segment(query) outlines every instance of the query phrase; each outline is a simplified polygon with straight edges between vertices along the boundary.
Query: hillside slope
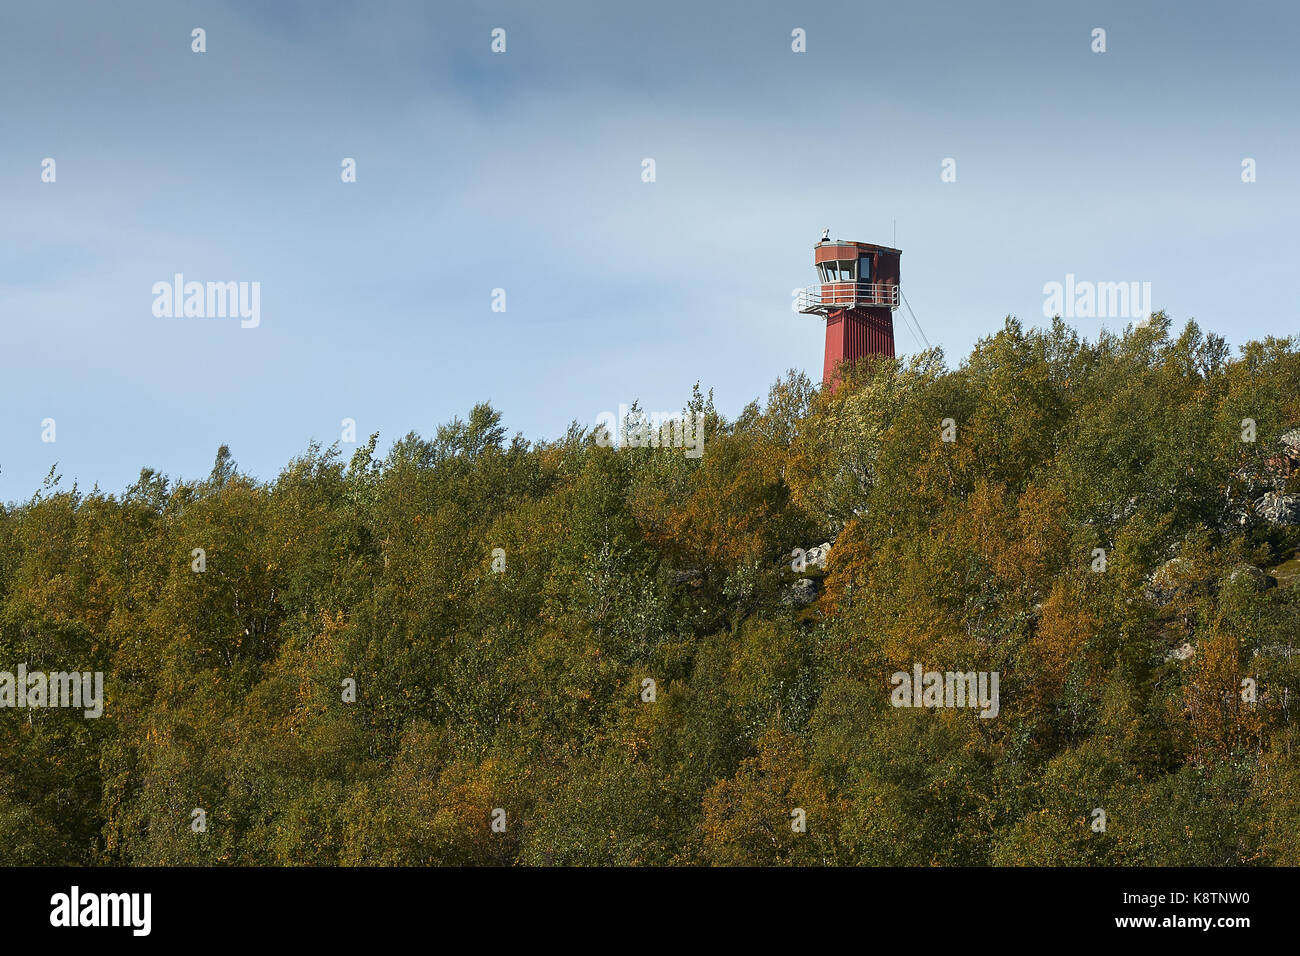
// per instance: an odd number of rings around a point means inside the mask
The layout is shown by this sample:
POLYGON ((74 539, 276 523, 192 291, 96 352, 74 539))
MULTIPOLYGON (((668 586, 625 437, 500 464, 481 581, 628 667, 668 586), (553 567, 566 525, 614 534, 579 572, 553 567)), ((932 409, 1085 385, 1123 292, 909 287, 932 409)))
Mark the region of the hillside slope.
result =
POLYGON ((269 483, 240 475, 224 448, 208 480, 176 483, 150 471, 118 496, 48 487, 0 513, 0 671, 103 671, 104 715, 35 707, 0 710, 0 863, 231 864, 1300 864, 1300 583, 1300 346, 1290 339, 1248 343, 1234 359, 1223 341, 1156 316, 1151 327, 1089 343, 1062 324, 1028 332, 1012 319, 954 370, 939 353, 861 364, 832 395, 793 373, 729 422, 697 391, 688 409, 706 416, 702 456, 671 448, 605 448, 582 426, 555 443, 508 442, 494 410, 482 405, 428 439, 409 434, 379 461, 374 438, 348 461, 314 446, 269 483), (895 707, 890 675, 926 671, 998 674, 997 716, 968 707, 895 707))

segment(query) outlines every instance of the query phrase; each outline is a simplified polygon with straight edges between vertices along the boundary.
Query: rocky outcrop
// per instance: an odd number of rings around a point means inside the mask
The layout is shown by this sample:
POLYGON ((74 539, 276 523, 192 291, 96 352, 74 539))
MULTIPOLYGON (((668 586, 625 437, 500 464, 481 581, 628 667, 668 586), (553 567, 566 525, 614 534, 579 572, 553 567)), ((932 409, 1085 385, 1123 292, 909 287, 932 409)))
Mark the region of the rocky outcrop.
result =
POLYGON ((824 570, 831 546, 830 542, 826 542, 822 544, 809 549, 807 553, 807 563, 824 570))
POLYGON ((1279 440, 1285 456, 1300 464, 1300 428, 1296 428, 1284 433, 1279 440))
POLYGON ((1242 563, 1234 567, 1224 579, 1226 584, 1231 585, 1243 584, 1257 591, 1263 591, 1278 585, 1277 579, 1269 575, 1261 569, 1253 565, 1242 563))
POLYGON ((1181 558, 1172 558, 1161 565, 1152 573, 1146 592, 1146 598, 1159 605, 1167 604, 1177 597, 1192 590, 1194 583, 1190 563, 1181 558))
POLYGON ((1300 495, 1293 493, 1296 476, 1300 475, 1300 428, 1293 428, 1282 434, 1276 442, 1267 446, 1262 461, 1252 460, 1235 470, 1226 493, 1228 498, 1227 516, 1231 525, 1246 527, 1261 519, 1275 526, 1300 526, 1300 495))
POLYGON ((1221 577, 1196 570, 1189 561, 1181 558, 1172 558, 1161 565, 1152 573, 1145 592, 1148 599, 1161 606, 1167 605, 1177 598, 1190 596, 1195 593, 1213 593, 1225 586, 1244 586, 1259 592, 1278 586, 1278 580, 1256 566, 1245 563, 1239 563, 1221 577))
POLYGON ((788 606, 805 607, 817 599, 818 589, 816 582, 810 578, 801 578, 788 587, 784 589, 780 600, 782 605, 788 606))
POLYGON ((1295 526, 1300 525, 1300 495, 1290 495, 1277 492, 1270 492, 1256 501, 1254 505, 1256 512, 1268 522, 1276 526, 1295 526))

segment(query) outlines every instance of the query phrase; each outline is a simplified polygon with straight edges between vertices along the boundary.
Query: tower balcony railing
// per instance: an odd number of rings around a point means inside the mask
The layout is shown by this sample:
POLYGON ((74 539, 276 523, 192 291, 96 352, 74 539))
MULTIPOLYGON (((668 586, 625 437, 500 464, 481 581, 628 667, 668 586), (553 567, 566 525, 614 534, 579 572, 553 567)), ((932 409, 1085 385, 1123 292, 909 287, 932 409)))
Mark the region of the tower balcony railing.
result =
POLYGON ((900 305, 900 286, 895 282, 876 282, 830 281, 803 289, 796 298, 796 308, 799 313, 824 314, 843 309, 865 307, 881 307, 897 310, 900 305))

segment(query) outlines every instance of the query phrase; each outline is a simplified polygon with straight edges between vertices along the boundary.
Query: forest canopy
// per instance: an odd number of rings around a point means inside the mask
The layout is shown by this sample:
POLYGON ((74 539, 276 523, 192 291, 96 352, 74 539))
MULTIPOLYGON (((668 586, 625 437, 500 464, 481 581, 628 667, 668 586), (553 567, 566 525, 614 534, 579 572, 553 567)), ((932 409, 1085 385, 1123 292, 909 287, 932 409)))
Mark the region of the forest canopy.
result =
POLYGON ((612 447, 577 422, 557 441, 508 440, 499 412, 482 403, 426 438, 412 432, 379 457, 377 436, 347 452, 312 445, 271 481, 243 474, 225 446, 205 480, 173 480, 148 468, 120 494, 65 488, 55 473, 30 500, 0 509, 0 672, 102 672, 102 715, 64 707, 0 708, 0 864, 209 865, 681 864, 1156 865, 1300 864, 1300 609, 1300 342, 1271 338, 1239 348, 1157 313, 1149 326, 1086 341, 1059 320, 1041 331, 1010 320, 953 369, 940 351, 860 362, 831 390, 793 371, 730 421, 698 387, 683 411, 705 416, 703 454, 691 458, 677 448, 612 447), (965 707, 897 707, 890 676, 915 670, 999 675, 996 715, 965 707))

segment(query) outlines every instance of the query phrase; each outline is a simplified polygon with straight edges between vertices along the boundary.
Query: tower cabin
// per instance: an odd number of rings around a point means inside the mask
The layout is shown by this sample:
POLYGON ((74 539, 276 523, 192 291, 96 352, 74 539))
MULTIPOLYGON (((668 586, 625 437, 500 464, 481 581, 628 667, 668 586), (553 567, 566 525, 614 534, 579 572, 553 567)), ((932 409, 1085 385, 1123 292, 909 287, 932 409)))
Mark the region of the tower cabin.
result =
POLYGON ((819 283, 800 292, 796 305, 800 313, 822 315, 826 323, 823 383, 833 386, 841 362, 853 362, 867 355, 895 355, 894 334, 892 314, 900 305, 900 250, 870 243, 829 239, 825 236, 813 249, 819 283))

